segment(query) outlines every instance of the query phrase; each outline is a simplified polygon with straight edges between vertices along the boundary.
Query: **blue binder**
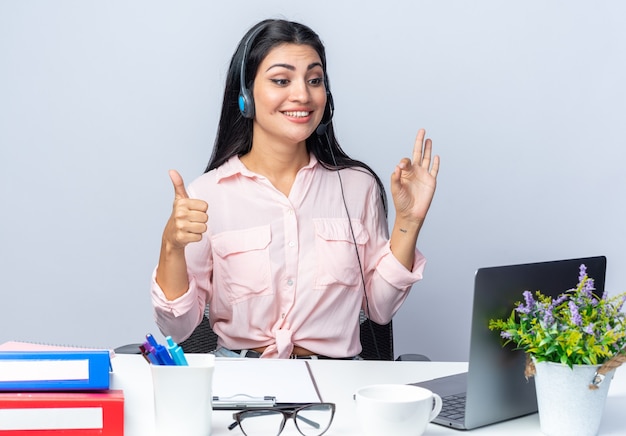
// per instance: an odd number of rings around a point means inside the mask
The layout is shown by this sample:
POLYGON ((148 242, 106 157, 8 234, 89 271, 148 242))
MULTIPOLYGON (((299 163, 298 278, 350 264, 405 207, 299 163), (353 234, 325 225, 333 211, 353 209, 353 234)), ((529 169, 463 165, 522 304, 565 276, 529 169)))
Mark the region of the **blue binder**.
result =
POLYGON ((57 351, 0 351, 0 391, 34 391, 105 390, 109 388, 110 354, 108 350, 62 350, 57 351))

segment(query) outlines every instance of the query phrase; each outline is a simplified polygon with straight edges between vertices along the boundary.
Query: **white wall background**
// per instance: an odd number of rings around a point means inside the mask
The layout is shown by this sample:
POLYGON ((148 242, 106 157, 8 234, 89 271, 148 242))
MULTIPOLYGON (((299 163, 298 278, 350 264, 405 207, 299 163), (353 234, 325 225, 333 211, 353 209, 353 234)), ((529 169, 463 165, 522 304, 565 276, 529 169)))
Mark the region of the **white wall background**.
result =
POLYGON ((603 254, 608 256, 607 287, 613 292, 626 290, 623 268, 626 263, 624 220, 626 213, 624 161, 626 157, 626 3, 619 1, 405 1, 243 1, 233 2, 142 0, 85 1, 81 0, 0 0, 0 342, 15 339, 111 347, 139 340, 147 331, 155 332, 148 292, 149 278, 157 259, 161 232, 174 198, 166 170, 176 167, 188 182, 203 172, 213 145, 227 64, 241 35, 254 23, 266 17, 283 17, 309 24, 327 44, 330 77, 336 106, 335 123, 340 141, 349 154, 369 162, 386 182, 397 160, 410 153, 417 128, 425 127, 442 159, 437 195, 418 244, 429 260, 424 280, 417 285, 395 319, 396 353, 423 352, 438 360, 466 360, 468 353, 468 327, 474 273, 477 267, 603 254))

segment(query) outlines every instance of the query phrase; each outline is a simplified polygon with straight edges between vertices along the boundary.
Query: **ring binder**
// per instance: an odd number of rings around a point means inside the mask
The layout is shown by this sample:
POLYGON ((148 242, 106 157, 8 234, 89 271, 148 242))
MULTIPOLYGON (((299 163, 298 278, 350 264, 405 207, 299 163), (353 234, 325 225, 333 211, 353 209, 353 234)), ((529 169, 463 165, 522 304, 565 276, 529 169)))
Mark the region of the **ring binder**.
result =
POLYGON ((70 350, 60 351, 0 351, 0 391, 35 391, 66 390, 103 390, 109 388, 110 357, 108 350, 90 350, 78 351, 70 350))

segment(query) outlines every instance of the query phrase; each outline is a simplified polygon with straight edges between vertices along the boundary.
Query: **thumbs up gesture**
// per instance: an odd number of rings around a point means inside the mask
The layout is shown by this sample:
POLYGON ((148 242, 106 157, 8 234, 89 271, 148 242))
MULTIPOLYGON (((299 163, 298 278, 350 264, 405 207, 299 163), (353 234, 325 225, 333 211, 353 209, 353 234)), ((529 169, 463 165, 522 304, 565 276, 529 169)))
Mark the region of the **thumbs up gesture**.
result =
POLYGON ((163 243, 168 246, 175 249, 183 249, 188 243, 200 241, 203 233, 207 231, 208 214, 207 216, 208 205, 205 201, 197 199, 190 199, 186 191, 183 180, 179 173, 175 170, 170 170, 169 175, 174 187, 174 200, 172 213, 166 225, 163 235, 163 243))

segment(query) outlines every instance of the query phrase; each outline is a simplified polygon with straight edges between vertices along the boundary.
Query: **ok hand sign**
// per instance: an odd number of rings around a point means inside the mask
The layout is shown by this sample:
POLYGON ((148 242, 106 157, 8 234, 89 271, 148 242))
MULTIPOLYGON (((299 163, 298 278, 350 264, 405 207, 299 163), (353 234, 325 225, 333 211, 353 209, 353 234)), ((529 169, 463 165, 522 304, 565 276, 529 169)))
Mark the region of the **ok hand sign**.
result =
POLYGON ((412 160, 403 157, 391 175, 391 191, 396 212, 396 217, 404 221, 411 222, 421 225, 425 218, 433 198, 436 186, 436 180, 439 168, 439 156, 432 157, 432 142, 429 138, 424 141, 425 135, 425 129, 419 129, 413 149, 412 160))

